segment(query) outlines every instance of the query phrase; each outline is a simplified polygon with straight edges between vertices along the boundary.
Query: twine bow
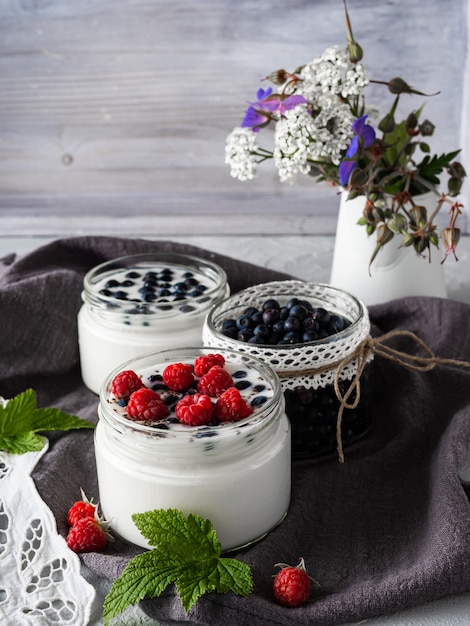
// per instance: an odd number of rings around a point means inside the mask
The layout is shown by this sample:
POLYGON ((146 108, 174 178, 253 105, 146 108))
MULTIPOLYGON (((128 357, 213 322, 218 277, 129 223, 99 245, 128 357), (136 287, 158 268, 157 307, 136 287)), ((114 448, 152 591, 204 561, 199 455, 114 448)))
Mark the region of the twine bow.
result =
MULTIPOLYGON (((366 365, 372 355, 380 356, 411 370, 422 372, 430 371, 437 365, 453 365, 470 368, 470 362, 452 359, 437 357, 434 353, 415 333, 405 330, 395 330, 375 338, 368 336, 349 354, 340 361, 337 365, 333 384, 336 396, 340 404, 337 416, 336 427, 336 437, 339 462, 344 463, 344 455, 342 441, 342 418, 345 409, 354 409, 358 406, 361 396, 360 378, 366 365), (411 354, 390 347, 386 343, 390 338, 405 337, 412 339, 425 355, 411 354), (343 394, 340 388, 341 373, 345 366, 353 361, 357 359, 357 368, 349 385, 343 394), (349 398, 355 390, 354 400, 349 403, 349 398)), ((301 372, 305 374, 312 374, 316 375, 324 371, 331 370, 331 365, 301 372)), ((282 378, 297 376, 296 372, 281 371, 277 374, 282 378)))

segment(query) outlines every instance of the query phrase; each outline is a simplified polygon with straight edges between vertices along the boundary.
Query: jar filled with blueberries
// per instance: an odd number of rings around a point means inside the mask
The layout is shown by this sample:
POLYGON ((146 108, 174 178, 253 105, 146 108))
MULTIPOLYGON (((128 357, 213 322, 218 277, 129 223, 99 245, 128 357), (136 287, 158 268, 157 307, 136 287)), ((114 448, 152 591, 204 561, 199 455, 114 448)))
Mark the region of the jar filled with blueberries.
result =
MULTIPOLYGON (((207 346, 235 349, 249 354, 269 364, 278 374, 285 397, 286 411, 292 425, 292 451, 294 459, 317 457, 333 453, 339 448, 337 426, 340 401, 335 386, 335 381, 342 397, 354 382, 355 375, 359 376, 360 393, 356 407, 343 410, 340 423, 341 448, 346 447, 362 438, 370 428, 373 385, 371 384, 372 356, 358 375, 357 351, 370 334, 370 319, 365 305, 351 294, 328 285, 291 280, 270 282, 245 289, 216 305, 208 315, 203 330, 203 343, 207 346)), ((353 394, 347 402, 354 404, 353 394)))
POLYGON ((88 388, 98 394, 104 378, 119 364, 132 358, 153 351, 190 345, 197 346, 202 344, 202 328, 206 315, 211 308, 229 295, 229 287, 225 271, 215 263, 189 255, 172 253, 150 253, 131 255, 110 260, 95 267, 87 273, 84 279, 82 295, 83 304, 78 315, 78 336, 82 378, 88 388))

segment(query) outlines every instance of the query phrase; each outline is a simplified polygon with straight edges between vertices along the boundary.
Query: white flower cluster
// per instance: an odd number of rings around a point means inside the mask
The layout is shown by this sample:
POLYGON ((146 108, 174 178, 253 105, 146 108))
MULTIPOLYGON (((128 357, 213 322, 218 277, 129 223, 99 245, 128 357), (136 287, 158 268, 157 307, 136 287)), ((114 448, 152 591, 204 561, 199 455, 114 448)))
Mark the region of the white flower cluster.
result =
POLYGON ((237 127, 227 137, 225 149, 225 163, 231 166, 231 175, 241 181, 253 179, 257 173, 257 165, 256 154, 258 147, 256 133, 250 128, 245 128, 237 127))
POLYGON ((277 122, 275 133, 275 146, 273 156, 281 181, 294 183, 298 174, 309 174, 312 162, 338 165, 351 140, 352 134, 352 125, 354 118, 348 106, 344 103, 330 101, 316 116, 312 116, 308 110, 307 105, 299 105, 294 109, 286 112, 284 117, 277 122))
MULTIPOLYGON (((287 110, 276 121, 274 140, 274 149, 271 155, 278 170, 281 182, 294 182, 298 174, 308 175, 314 163, 338 165, 348 147, 353 135, 352 124, 356 118, 345 100, 349 98, 358 98, 369 81, 362 63, 351 64, 348 54, 335 46, 327 49, 324 53, 302 68, 299 74, 300 80, 293 84, 293 93, 304 96, 308 104, 298 104, 295 108, 287 110)), ((258 163, 267 158, 268 150, 260 150, 256 133, 250 128, 235 128, 226 140, 225 161, 231 167, 231 175, 240 180, 247 180, 256 177, 258 163)), ((288 84, 279 88, 279 93, 289 93, 288 84)))
POLYGON ((347 53, 336 46, 325 49, 324 53, 303 67, 299 75, 302 80, 298 87, 297 92, 304 96, 309 102, 316 102, 321 108, 336 96, 346 99, 350 97, 360 96, 364 88, 368 84, 369 80, 364 67, 361 63, 352 63, 347 53))

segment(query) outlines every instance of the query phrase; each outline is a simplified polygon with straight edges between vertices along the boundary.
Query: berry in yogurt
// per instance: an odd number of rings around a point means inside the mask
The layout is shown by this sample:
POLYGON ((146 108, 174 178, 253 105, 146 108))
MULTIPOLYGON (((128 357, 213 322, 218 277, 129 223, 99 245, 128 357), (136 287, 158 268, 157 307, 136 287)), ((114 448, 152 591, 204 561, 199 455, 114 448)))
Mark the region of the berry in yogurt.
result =
POLYGON ((111 382, 111 394, 108 401, 113 410, 128 419, 161 429, 180 429, 186 426, 219 426, 226 422, 233 423, 247 418, 264 405, 273 394, 272 386, 257 373, 226 363, 222 354, 206 354, 191 362, 180 362, 158 365, 140 374, 129 369, 118 373, 111 382), (129 382, 129 389, 124 388, 123 379, 129 382), (138 379, 141 386, 134 390, 138 379))

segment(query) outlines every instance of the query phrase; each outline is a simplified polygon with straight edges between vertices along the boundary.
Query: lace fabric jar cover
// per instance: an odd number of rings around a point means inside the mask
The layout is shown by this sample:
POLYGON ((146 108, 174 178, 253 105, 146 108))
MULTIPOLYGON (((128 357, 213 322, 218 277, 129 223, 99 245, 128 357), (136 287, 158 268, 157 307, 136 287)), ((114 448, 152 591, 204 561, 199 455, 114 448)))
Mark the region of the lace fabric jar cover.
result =
MULTIPOLYGON (((81 626, 89 624, 91 610, 95 596, 95 589, 80 575, 80 559, 68 547, 63 537, 58 534, 53 514, 36 490, 31 474, 41 457, 48 451, 48 441, 44 438, 44 447, 38 452, 30 452, 23 454, 12 454, 0 451, 0 565, 2 573, 0 583, 0 623, 11 626, 34 625, 51 626, 59 624, 81 626)), ((0 404, 5 405, 6 401, 0 398, 0 404)))
MULTIPOLYGON (((326 285, 293 280, 265 283, 248 288, 226 299, 215 307, 208 315, 203 330, 203 344, 215 348, 232 349, 252 355, 269 364, 279 376, 286 401, 286 412, 290 419, 292 427, 292 452, 294 458, 305 458, 331 453, 337 448, 336 429, 339 403, 334 387, 335 377, 343 395, 358 370, 358 362, 353 353, 370 334, 370 322, 367 309, 361 301, 345 291, 326 285), (321 307, 348 319, 351 323, 346 329, 327 338, 303 343, 276 345, 263 345, 247 343, 225 336, 221 331, 223 322, 227 319, 235 319, 251 306, 261 309, 264 302, 273 297, 282 306, 292 298, 308 301, 314 307, 321 307), (339 370, 337 366, 344 361, 339 370)), ((372 392, 370 381, 371 363, 367 363, 361 378, 361 398, 357 408, 344 411, 342 419, 342 445, 347 446, 364 436, 370 426, 369 406, 372 392)))

